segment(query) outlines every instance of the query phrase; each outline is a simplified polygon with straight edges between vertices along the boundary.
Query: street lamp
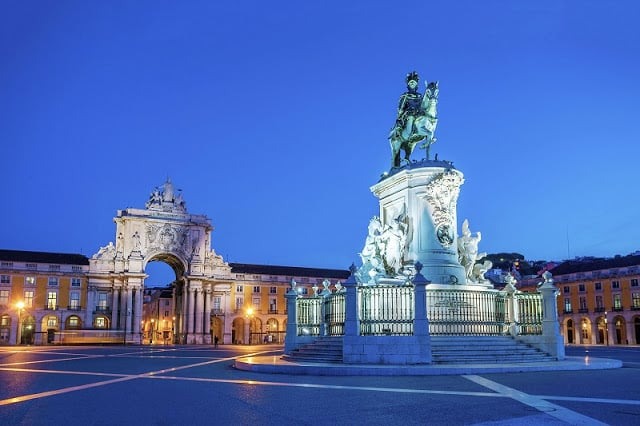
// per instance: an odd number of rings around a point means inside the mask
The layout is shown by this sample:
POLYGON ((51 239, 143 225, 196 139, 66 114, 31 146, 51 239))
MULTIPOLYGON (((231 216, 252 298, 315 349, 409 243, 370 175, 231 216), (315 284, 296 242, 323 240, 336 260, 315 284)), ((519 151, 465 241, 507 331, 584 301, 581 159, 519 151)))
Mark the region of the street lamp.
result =
POLYGON ((251 324, 254 311, 253 307, 249 306, 246 310, 247 324, 245 330, 247 334, 247 343, 245 344, 252 344, 251 339, 251 324))
POLYGON ((177 341, 175 335, 175 324, 176 318, 174 315, 172 318, 172 323, 171 332, 174 345, 176 342, 177 344, 177 341))
POLYGON ((605 341, 607 346, 609 345, 608 338, 608 326, 607 311, 605 311, 604 314, 605 335, 605 341))
POLYGON ((16 340, 16 344, 21 344, 22 342, 21 318, 21 314, 23 309, 25 305, 23 301, 16 302, 16 306, 18 310, 17 332, 17 340, 19 337, 20 341, 16 340))
POLYGON ((151 319, 150 336, 150 345, 153 344, 153 340, 154 324, 155 319, 153 318, 151 319))

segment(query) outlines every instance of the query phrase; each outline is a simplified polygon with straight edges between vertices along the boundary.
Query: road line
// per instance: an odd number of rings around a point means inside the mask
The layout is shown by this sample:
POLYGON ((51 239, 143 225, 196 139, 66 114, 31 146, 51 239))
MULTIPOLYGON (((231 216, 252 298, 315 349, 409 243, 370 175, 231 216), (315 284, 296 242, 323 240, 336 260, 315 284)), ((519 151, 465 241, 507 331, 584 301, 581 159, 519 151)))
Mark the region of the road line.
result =
POLYGON ((549 400, 568 401, 577 402, 600 403, 612 404, 631 405, 640 405, 640 400, 634 400, 612 399, 604 398, 582 397, 560 396, 536 395, 535 397, 542 399, 549 400))
MULTIPOLYGON (((76 386, 32 394, 0 400, 0 406, 14 404, 30 400, 59 395, 61 394, 83 390, 115 383, 156 376, 158 374, 162 374, 194 367, 228 361, 244 356, 251 356, 274 352, 272 351, 264 351, 248 355, 244 355, 217 359, 183 366, 174 367, 166 369, 144 373, 136 375, 128 375, 114 379, 76 386)), ((32 370, 35 372, 49 372, 45 370, 32 370)), ((73 372, 67 371, 66 374, 73 374, 73 372)), ((49 371, 54 372, 55 370, 49 371)))
POLYGON ((558 419, 572 425, 597 425, 599 426, 607 424, 563 407, 549 402, 533 395, 528 394, 476 375, 463 375, 463 377, 473 382, 490 389, 502 395, 506 396, 558 419))

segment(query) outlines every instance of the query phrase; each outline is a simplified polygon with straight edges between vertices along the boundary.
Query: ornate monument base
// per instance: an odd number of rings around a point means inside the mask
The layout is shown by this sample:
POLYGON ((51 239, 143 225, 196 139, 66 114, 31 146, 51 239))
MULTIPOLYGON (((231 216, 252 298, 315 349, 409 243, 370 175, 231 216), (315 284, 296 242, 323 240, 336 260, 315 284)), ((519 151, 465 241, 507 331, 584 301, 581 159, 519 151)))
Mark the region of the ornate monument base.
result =
POLYGON ((400 274, 408 276, 413 274, 413 265, 418 261, 424 265, 423 274, 432 283, 459 285, 466 284, 465 269, 459 262, 458 257, 456 204, 460 187, 464 181, 462 173, 454 168, 448 161, 423 161, 410 164, 400 169, 394 169, 370 189, 379 198, 380 208, 380 221, 384 227, 391 227, 395 221, 402 220, 406 227, 406 236, 404 245, 401 249, 402 267, 400 274))

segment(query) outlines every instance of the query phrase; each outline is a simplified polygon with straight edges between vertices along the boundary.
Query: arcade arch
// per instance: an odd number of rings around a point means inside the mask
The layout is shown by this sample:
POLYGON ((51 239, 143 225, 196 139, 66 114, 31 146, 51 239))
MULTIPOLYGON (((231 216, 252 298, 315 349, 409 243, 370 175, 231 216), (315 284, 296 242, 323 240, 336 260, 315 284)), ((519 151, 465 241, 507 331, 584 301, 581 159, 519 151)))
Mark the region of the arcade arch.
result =
MULTIPOLYGON (((99 328, 108 328, 121 331, 125 336, 125 341, 141 343, 142 312, 147 264, 159 261, 169 265, 176 275, 173 287, 174 294, 175 332, 177 343, 211 343, 211 326, 212 296, 217 295, 229 295, 231 279, 230 268, 210 247, 212 226, 207 216, 189 214, 181 192, 175 190, 173 184, 168 179, 163 185, 154 189, 143 209, 133 208, 118 211, 114 220, 116 224, 115 243, 110 242, 93 255, 89 262, 87 312, 84 322, 99 328)), ((231 324, 221 324, 223 343, 231 343, 231 324)))

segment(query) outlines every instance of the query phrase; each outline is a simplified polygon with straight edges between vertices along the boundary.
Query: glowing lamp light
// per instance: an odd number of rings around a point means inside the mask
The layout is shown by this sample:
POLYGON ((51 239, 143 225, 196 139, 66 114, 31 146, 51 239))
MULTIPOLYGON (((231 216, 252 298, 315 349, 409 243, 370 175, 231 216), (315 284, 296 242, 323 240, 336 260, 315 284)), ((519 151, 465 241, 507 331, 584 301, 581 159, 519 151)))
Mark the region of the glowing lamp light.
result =
POLYGON ((25 305, 23 301, 20 301, 16 303, 16 307, 20 310, 24 308, 25 305))
POLYGON ((251 308, 247 308, 246 312, 248 316, 249 316, 253 315, 254 311, 253 308, 249 307, 251 308))

